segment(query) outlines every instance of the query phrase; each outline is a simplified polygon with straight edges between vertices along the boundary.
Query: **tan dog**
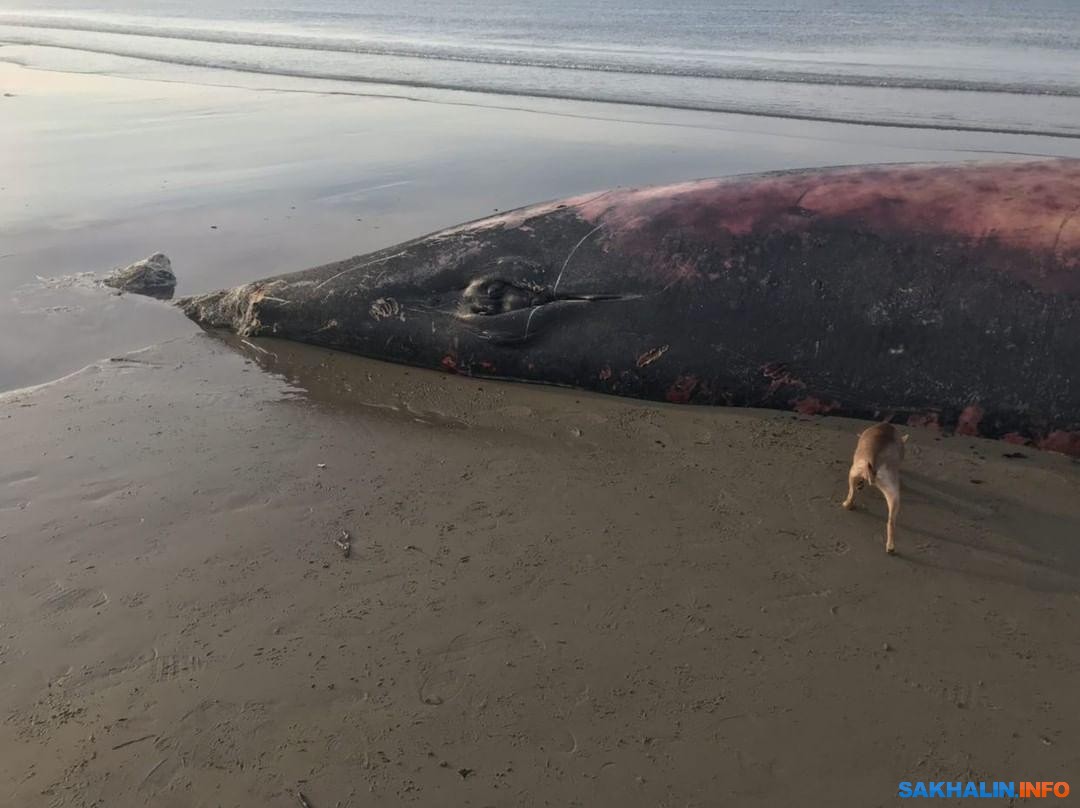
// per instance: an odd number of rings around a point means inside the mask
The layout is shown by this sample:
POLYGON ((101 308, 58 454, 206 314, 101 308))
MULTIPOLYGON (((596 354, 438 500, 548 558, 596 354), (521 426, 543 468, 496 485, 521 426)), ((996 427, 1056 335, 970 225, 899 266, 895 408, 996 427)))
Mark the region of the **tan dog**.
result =
POLYGON ((909 436, 900 434, 891 423, 880 423, 866 429, 859 436, 848 478, 849 486, 847 497, 842 504, 845 509, 855 510, 854 498, 856 489, 864 481, 879 488, 886 499, 888 510, 886 551, 891 554, 895 552, 894 536, 896 519, 900 504, 900 466, 904 456, 904 448, 909 436))

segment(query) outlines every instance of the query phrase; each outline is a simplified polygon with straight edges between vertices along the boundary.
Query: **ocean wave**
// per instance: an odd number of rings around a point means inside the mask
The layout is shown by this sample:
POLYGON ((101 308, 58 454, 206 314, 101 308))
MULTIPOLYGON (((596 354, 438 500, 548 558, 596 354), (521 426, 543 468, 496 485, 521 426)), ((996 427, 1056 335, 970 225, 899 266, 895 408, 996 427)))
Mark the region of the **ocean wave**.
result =
MULTIPOLYGON (((946 120, 931 117, 885 116, 880 111, 868 113, 849 108, 846 114, 834 114, 745 98, 737 102, 725 103, 635 92, 601 91, 596 88, 561 87, 554 89, 532 86, 494 86, 477 81, 446 82, 424 79, 393 78, 331 71, 308 70, 277 65, 260 65, 229 59, 192 57, 146 52, 125 51, 81 45, 44 44, 29 41, 15 43, 193 68, 367 86, 367 90, 354 94, 381 97, 401 97, 431 101, 435 98, 404 94, 393 88, 460 92, 494 96, 563 100, 659 108, 698 112, 710 112, 828 123, 867 125, 899 128, 1080 139, 1080 127, 1070 125, 1063 128, 1054 128, 1039 124, 1009 125, 990 121, 946 120)), ((350 93, 354 91, 322 89, 324 93, 350 93)), ((0 54, 0 62, 10 58, 0 54)))
MULTIPOLYGON (((481 46, 464 43, 423 42, 316 36, 301 34, 172 27, 109 22, 101 20, 30 17, 0 14, 0 27, 40 32, 16 37, 0 35, 0 39, 17 44, 59 46, 47 39, 47 33, 61 31, 171 40, 199 44, 228 45, 356 55, 392 57, 473 64, 677 78, 710 79, 896 89, 952 91, 1080 98, 1080 84, 1066 81, 1009 81, 873 71, 871 65, 851 65, 849 70, 805 61, 797 68, 760 64, 770 60, 741 58, 758 64, 716 64, 690 54, 660 54, 581 49, 481 46)), ((131 57, 131 48, 111 50, 87 43, 83 50, 131 57)))

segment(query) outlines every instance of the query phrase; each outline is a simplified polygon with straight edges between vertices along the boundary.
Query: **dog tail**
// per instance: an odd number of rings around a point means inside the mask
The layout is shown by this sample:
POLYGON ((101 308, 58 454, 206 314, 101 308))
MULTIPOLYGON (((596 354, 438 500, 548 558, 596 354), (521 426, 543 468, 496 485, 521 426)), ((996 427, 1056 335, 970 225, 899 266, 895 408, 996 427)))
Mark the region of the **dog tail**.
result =
POLYGON ((876 472, 874 467, 872 463, 868 462, 866 464, 866 472, 867 480, 870 485, 876 485, 876 472))

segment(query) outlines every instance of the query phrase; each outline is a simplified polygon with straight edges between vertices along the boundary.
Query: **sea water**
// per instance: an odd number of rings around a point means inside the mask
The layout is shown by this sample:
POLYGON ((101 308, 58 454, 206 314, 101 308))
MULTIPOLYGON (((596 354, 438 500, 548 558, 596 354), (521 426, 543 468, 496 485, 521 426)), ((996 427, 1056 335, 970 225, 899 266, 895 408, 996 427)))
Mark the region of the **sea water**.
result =
POLYGON ((43 0, 0 0, 0 58, 40 66, 198 81, 227 72, 239 84, 257 75, 336 83, 364 93, 421 95, 450 90, 506 96, 558 98, 901 126, 1051 134, 1080 137, 1080 4, 1074 0, 853 0, 477 0, 190 0, 43 0))

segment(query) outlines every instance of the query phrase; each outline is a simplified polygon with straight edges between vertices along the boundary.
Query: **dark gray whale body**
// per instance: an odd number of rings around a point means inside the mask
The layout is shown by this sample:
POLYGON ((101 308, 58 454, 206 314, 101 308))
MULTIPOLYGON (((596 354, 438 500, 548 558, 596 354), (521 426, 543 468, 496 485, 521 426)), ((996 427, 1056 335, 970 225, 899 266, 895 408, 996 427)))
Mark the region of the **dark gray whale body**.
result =
POLYGON ((525 208, 437 233, 368 255, 179 302, 188 316, 207 327, 313 343, 377 358, 482 377, 547 383, 670 402, 762 407, 900 421, 1080 454, 1080 160, 942 166, 876 166, 777 173, 594 194, 525 208))

